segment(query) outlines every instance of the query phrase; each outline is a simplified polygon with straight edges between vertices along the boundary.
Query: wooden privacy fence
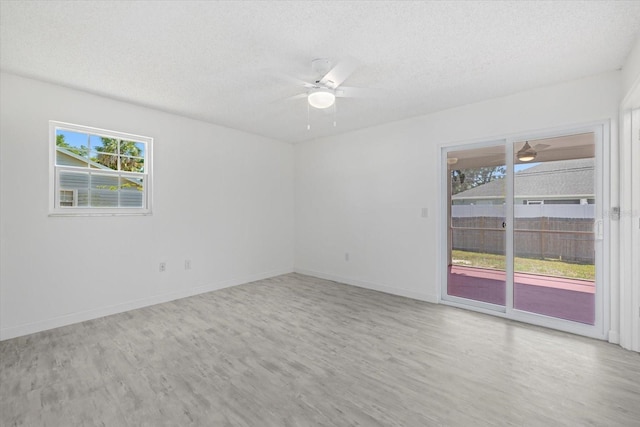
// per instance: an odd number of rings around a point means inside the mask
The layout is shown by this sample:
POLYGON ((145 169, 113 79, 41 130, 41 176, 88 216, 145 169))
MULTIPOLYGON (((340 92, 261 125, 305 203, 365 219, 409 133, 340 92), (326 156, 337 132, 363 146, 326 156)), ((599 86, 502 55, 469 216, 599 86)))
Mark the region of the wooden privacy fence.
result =
MULTIPOLYGON (((566 261, 593 264, 595 259, 594 236, 593 230, 594 220, 590 218, 561 218, 539 217, 537 218, 519 218, 515 219, 514 236, 514 251, 516 256, 522 257, 544 259, 560 259, 566 261)), ((500 217, 452 217, 452 245, 454 250, 459 250, 483 253, 500 254, 505 254, 505 230, 502 226, 504 219, 500 217)))

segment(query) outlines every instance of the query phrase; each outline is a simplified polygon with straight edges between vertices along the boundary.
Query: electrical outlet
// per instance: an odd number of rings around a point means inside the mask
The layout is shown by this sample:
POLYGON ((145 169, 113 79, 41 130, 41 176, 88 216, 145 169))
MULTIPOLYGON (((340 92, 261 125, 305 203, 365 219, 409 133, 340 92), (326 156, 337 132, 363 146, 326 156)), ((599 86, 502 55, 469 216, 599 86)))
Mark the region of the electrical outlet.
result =
POLYGON ((161 262, 159 265, 159 271, 161 272, 165 272, 166 270, 166 262, 161 262))
POLYGON ((347 251, 345 254, 345 261, 347 261, 347 263, 350 259, 350 255, 347 251))
POLYGON ((191 268, 191 260, 185 260, 184 266, 185 270, 190 270, 191 268))

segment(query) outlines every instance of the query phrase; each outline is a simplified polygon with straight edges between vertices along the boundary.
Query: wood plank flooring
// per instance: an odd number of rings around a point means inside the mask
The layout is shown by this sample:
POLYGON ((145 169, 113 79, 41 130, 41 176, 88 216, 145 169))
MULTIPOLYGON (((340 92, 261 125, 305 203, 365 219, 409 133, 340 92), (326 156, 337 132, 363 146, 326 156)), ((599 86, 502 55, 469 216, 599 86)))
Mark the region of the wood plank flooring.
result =
POLYGON ((425 303, 296 274, 290 274, 19 338, 0 342, 0 426, 505 426, 640 426, 640 355, 606 343, 450 307, 425 303))

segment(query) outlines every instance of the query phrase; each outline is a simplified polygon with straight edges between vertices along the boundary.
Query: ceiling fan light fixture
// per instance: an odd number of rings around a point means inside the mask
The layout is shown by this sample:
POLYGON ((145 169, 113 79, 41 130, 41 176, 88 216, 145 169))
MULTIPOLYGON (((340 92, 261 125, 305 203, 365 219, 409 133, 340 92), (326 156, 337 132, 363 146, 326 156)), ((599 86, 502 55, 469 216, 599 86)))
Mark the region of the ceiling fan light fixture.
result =
POLYGON ((523 147, 517 153, 517 158, 518 160, 523 162, 527 162, 531 161, 535 159, 537 155, 537 152, 529 145, 528 140, 523 147))
POLYGON ((309 91, 308 96, 308 101, 311 106, 315 108, 322 109, 327 108, 331 106, 335 103, 335 96, 334 92, 329 89, 323 88, 316 88, 309 91))

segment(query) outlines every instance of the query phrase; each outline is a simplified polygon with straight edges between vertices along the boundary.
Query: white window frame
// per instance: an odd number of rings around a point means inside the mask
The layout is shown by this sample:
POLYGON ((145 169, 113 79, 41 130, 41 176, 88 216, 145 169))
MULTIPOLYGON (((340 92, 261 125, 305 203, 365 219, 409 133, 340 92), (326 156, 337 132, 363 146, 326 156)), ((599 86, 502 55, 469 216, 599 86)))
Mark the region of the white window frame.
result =
POLYGON ((50 149, 49 168, 50 179, 49 192, 49 216, 109 216, 132 215, 151 215, 152 211, 152 154, 153 138, 144 136, 97 128, 50 120, 49 125, 49 145, 50 149), (59 171, 84 171, 99 172, 95 168, 85 167, 56 165, 56 136, 58 130, 65 130, 103 137, 139 142, 145 144, 144 157, 144 172, 130 172, 99 170, 100 174, 119 176, 125 175, 132 177, 136 176, 142 178, 144 183, 142 196, 143 206, 139 208, 121 207, 99 208, 93 207, 77 206, 77 193, 74 189, 74 206, 60 206, 58 191, 71 189, 61 187, 58 177, 59 171))

